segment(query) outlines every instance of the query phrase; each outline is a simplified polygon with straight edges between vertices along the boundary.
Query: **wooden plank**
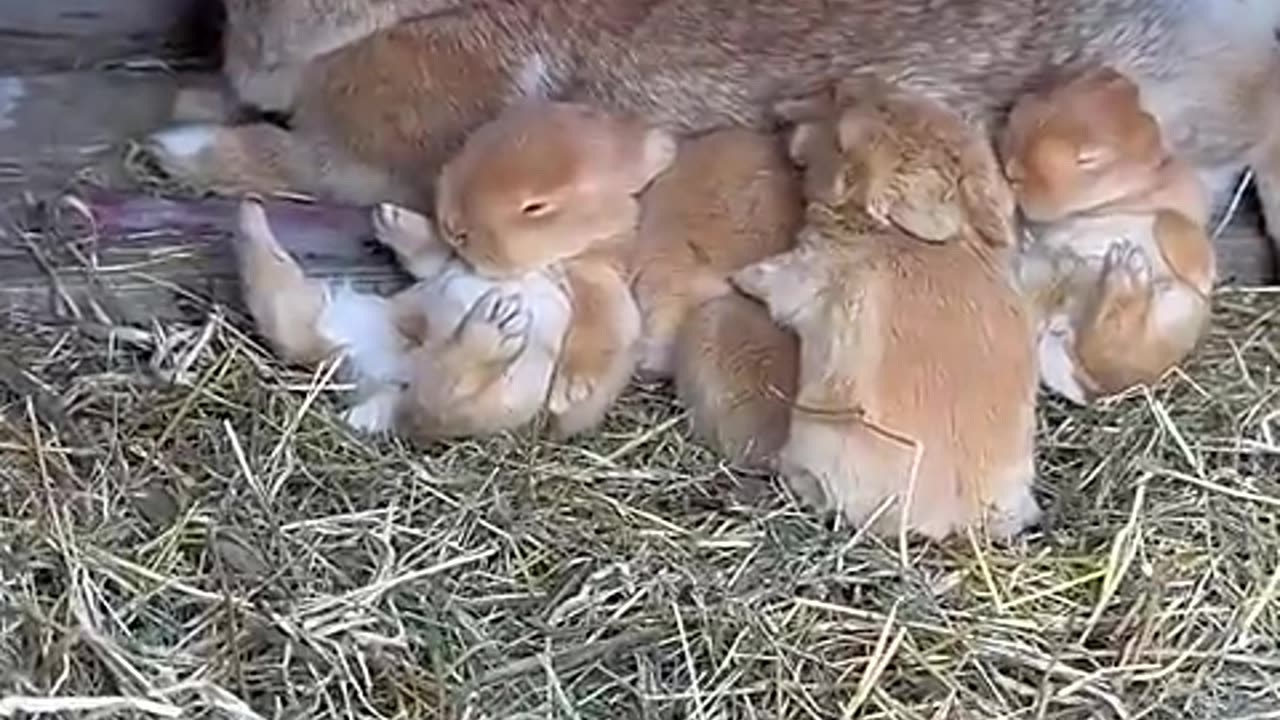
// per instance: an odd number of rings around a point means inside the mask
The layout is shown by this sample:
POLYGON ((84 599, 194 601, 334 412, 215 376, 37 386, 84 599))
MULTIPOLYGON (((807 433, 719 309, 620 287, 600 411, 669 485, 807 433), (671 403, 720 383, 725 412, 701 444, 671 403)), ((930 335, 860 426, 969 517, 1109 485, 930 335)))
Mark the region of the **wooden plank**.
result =
MULTIPOLYGON (((44 318, 94 318, 96 305, 113 323, 146 324, 152 319, 177 319, 213 301, 233 308, 242 308, 233 245, 238 201, 224 199, 177 200, 98 192, 93 195, 32 208, 0 230, 0 313, 19 312, 44 318)), ((358 287, 389 291, 404 286, 407 281, 388 252, 373 242, 368 209, 273 200, 266 203, 269 220, 282 245, 315 277, 350 280, 358 287)))
POLYGON ((1275 283, 1280 275, 1280 259, 1276 256, 1273 245, 1266 235, 1260 207, 1255 193, 1249 192, 1236 215, 1214 242, 1218 264, 1219 277, 1223 283, 1244 286, 1255 286, 1275 283))
POLYGON ((0 76, 0 202, 26 192, 42 195, 63 188, 68 181, 87 172, 98 182, 114 186, 122 181, 123 144, 168 123, 179 84, 211 84, 213 76, 193 73, 94 71, 27 76, 0 76))
POLYGON ((89 67, 104 61, 143 57, 172 59, 198 55, 208 55, 216 49, 221 10, 219 0, 14 0, 0 3, 0 74, 64 71, 89 67))

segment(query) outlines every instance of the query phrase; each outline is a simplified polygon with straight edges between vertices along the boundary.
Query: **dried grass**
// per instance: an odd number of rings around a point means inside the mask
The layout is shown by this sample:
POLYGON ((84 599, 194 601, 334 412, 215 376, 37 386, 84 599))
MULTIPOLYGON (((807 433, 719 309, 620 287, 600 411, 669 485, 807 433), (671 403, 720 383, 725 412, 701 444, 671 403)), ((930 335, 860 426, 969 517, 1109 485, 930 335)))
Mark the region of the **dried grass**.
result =
POLYGON ((1042 408, 1040 498, 1047 511, 1045 527, 1004 548, 970 537, 942 545, 914 542, 904 567, 895 547, 804 513, 772 480, 739 475, 689 439, 679 410, 662 387, 639 388, 589 439, 559 446, 529 433, 424 448, 354 436, 336 420, 344 389, 278 365, 247 335, 244 320, 215 307, 185 324, 108 328, 10 315, 0 329, 0 409, 0 717, 78 708, 82 717, 354 718, 910 718, 1195 718, 1240 720, 1280 716, 1280 294, 1222 293, 1213 335, 1186 370, 1160 386, 1084 412, 1047 399, 1042 408))

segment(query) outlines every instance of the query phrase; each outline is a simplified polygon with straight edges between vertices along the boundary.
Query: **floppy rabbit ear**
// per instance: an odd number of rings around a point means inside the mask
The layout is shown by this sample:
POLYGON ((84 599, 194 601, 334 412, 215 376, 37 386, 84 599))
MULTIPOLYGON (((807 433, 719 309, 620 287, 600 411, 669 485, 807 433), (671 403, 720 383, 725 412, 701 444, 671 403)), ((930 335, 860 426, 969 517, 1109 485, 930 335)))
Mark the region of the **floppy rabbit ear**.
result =
POLYGON ((644 134, 638 166, 635 171, 632 192, 639 193, 650 183, 669 168, 675 161, 678 149, 678 142, 676 136, 662 128, 651 127, 644 134))
POLYGON ((846 194, 847 189, 843 170, 844 164, 834 129, 828 121, 801 123, 791 133, 788 150, 792 161, 803 170, 804 192, 807 199, 830 204, 835 203, 846 194))
POLYGON ((784 323, 794 318, 806 308, 812 306, 823 272, 811 262, 811 253, 798 248, 762 260, 739 270, 729 277, 731 282, 739 291, 763 302, 777 321, 784 323))
POLYGON ((885 118, 873 110, 865 108, 848 108, 841 114, 836 124, 836 135, 838 147, 843 151, 848 151, 875 143, 877 138, 892 137, 893 133, 885 118))
POLYGON ((613 165, 605 171, 620 182, 626 192, 635 195, 641 192, 660 175, 669 169, 676 159, 678 151, 678 141, 675 135, 665 129, 630 118, 623 119, 613 118, 605 127, 609 128, 608 142, 614 149, 614 154, 609 161, 613 165))
POLYGON ((1016 246, 1017 232, 1015 224, 1016 204, 1011 188, 1000 178, 993 175, 970 175, 960 180, 959 199, 967 211, 969 224, 986 243, 997 248, 1016 246))
POLYGON ((781 98, 774 103, 772 112, 776 119, 786 124, 799 124, 824 121, 829 121, 837 111, 832 85, 824 84, 819 88, 781 98))
POLYGON ((929 168, 911 176, 908 182, 872 190, 867 202, 868 211, 882 221, 896 226, 908 234, 925 242, 938 243, 954 239, 964 227, 964 212, 951 181, 933 169, 929 168))

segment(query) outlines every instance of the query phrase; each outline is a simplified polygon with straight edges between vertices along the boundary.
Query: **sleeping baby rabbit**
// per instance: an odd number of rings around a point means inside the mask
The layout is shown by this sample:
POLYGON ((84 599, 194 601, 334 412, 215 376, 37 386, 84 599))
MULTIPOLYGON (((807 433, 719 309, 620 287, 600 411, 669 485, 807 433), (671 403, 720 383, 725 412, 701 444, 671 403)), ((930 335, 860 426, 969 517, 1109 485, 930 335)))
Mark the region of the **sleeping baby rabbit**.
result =
POLYGON ((1039 354, 1043 383, 1072 401, 1083 404, 1143 384, 1152 384, 1193 351, 1207 328, 1216 273, 1214 251, 1206 230, 1208 197, 1192 168, 1166 150, 1157 120, 1143 109, 1137 86, 1113 69, 1101 68, 1083 73, 1042 93, 1025 95, 1013 108, 1001 143, 1006 171, 1030 228, 1017 260, 1018 278, 1039 314, 1039 354))
POLYGON ((246 302, 258 328, 284 360, 309 365, 340 354, 346 362, 346 371, 357 383, 359 400, 344 416, 351 426, 370 433, 396 430, 427 439, 485 434, 518 427, 533 419, 543 407, 570 318, 569 297, 555 273, 535 273, 506 283, 481 277, 442 244, 429 245, 431 230, 425 217, 385 204, 373 212, 377 239, 393 247, 411 240, 415 248, 414 262, 406 266, 418 281, 390 297, 359 292, 343 284, 330 285, 308 277, 276 241, 260 203, 249 199, 242 204, 238 252, 246 302))
POLYGON ((444 170, 437 189, 438 228, 413 211, 384 204, 374 212, 378 235, 419 282, 388 299, 328 287, 305 276, 272 239, 259 210, 248 207, 240 255, 246 296, 257 325, 286 358, 308 363, 335 352, 343 353, 370 387, 351 419, 369 428, 398 427, 429 437, 493 432, 523 424, 545 405, 562 435, 595 425, 625 385, 633 370, 640 323, 618 260, 634 234, 639 210, 635 196, 673 160, 675 139, 660 130, 578 105, 539 102, 516 106, 472 135, 444 170))
POLYGON ((682 140, 675 162, 642 195, 642 215, 633 262, 633 289, 643 322, 640 370, 650 377, 674 377, 678 395, 689 412, 692 430, 738 466, 770 467, 785 438, 790 409, 785 400, 794 390, 797 343, 789 330, 774 324, 762 304, 737 292, 728 281, 732 272, 791 248, 804 206, 798 179, 779 133, 729 127, 682 140))
POLYGON ((775 320, 795 330, 800 342, 800 362, 789 437, 780 454, 779 469, 801 496, 842 512, 850 521, 886 533, 905 528, 936 539, 972 525, 985 525, 994 536, 1011 537, 1040 516, 1033 495, 1036 372, 1031 318, 1005 267, 1013 242, 1014 204, 993 153, 981 134, 942 106, 915 93, 865 76, 842 82, 833 95, 785 104, 781 114, 796 121, 792 151, 804 170, 808 207, 796 249, 738 271, 733 280, 743 291, 763 299, 775 320))

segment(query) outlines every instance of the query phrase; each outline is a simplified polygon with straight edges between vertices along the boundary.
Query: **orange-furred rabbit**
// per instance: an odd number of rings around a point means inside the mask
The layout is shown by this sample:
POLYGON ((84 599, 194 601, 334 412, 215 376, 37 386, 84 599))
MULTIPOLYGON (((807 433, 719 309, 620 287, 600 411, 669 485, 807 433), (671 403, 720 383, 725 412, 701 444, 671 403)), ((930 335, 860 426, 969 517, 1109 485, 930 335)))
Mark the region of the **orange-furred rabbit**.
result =
POLYGON ((1039 322, 1039 355, 1043 382, 1069 399, 1081 404, 1143 384, 1152 384, 1193 351, 1208 326, 1216 267, 1214 251, 1206 229, 1208 198, 1190 166, 1167 151, 1157 120, 1142 108, 1137 85, 1111 68, 1098 68, 1078 75, 1047 91, 1025 96, 1013 109, 1001 141, 1005 169, 1029 226, 1017 263, 1019 280, 1036 306, 1039 322))
POLYGON ((854 524, 869 522, 883 504, 892 503, 872 527, 894 533, 900 526, 936 539, 970 526, 985 525, 994 536, 1012 536, 1039 518, 1033 497, 1036 372, 1032 321, 1006 266, 1014 245, 1013 200, 992 151, 979 132, 939 103, 873 78, 859 77, 841 83, 833 99, 785 112, 799 121, 792 148, 808 174, 806 222, 795 249, 742 270, 733 277, 739 288, 764 300, 776 320, 794 330, 800 342, 800 361, 789 436, 780 454, 779 469, 801 495, 844 513, 854 524))
POLYGON ((445 168, 439 187, 437 224, 409 209, 383 204, 374 213, 378 235, 419 282, 389 299, 328 287, 306 277, 274 242, 258 207, 246 205, 240 257, 248 304, 261 330, 285 357, 305 362, 342 351, 373 388, 352 416, 361 426, 383 429, 401 426, 424 436, 473 434, 507 429, 524 423, 546 405, 560 434, 571 434, 593 426, 625 386, 634 368, 641 323, 627 284, 625 256, 634 238, 639 211, 636 196, 673 161, 676 143, 669 134, 632 120, 567 103, 535 103, 515 107, 477 131, 445 168))

